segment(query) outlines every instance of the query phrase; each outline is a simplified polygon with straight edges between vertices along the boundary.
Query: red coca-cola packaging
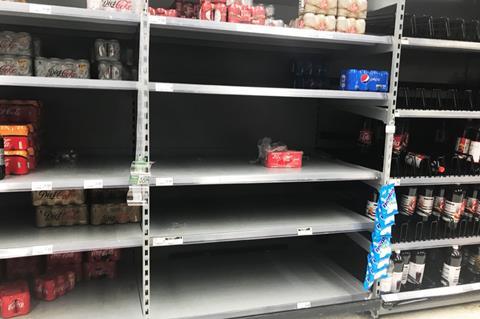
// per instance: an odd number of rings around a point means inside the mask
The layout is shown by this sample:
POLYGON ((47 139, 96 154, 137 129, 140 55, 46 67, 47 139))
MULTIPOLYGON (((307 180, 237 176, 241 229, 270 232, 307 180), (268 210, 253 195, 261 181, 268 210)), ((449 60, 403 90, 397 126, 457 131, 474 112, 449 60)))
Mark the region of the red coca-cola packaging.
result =
POLYGON ((261 4, 252 7, 252 19, 251 23, 253 24, 260 25, 265 25, 266 15, 265 7, 261 4))
POLYGON ((75 264, 65 264, 47 265, 46 272, 49 273, 61 273, 72 272, 75 274, 75 278, 77 282, 79 282, 83 279, 82 263, 77 263, 75 264))
POLYGON ((227 20, 227 7, 225 3, 218 3, 214 4, 214 21, 221 22, 226 22, 227 20))
POLYGON ((119 249, 106 249, 104 250, 100 250, 90 251, 86 253, 88 262, 104 262, 116 261, 120 260, 121 254, 121 250, 119 249))
POLYGON ((148 9, 148 13, 151 15, 156 15, 156 9, 152 7, 149 7, 148 9))
POLYGON ((241 8, 240 22, 243 23, 250 24, 252 19, 252 6, 248 5, 242 5, 241 8))
POLYGON ((34 256, 32 257, 27 257, 7 259, 6 262, 6 276, 8 280, 26 279, 26 278, 38 276, 40 272, 41 268, 41 260, 39 256, 34 256))
POLYGON ((4 139, 4 150, 10 151, 13 150, 27 150, 29 146, 29 138, 24 136, 5 136, 4 139))
POLYGON ((76 277, 74 272, 71 271, 61 272, 49 274, 38 277, 35 280, 35 294, 36 298, 47 301, 52 301, 64 295, 75 288, 76 281, 76 277))
POLYGON ((37 129, 40 123, 41 109, 41 104, 39 101, 31 100, 0 100, 0 124, 15 124, 19 125, 26 124, 31 124, 35 130, 37 129))
POLYGON ((105 277, 113 280, 116 276, 116 261, 106 261, 104 262, 87 262, 83 264, 83 270, 84 280, 88 280, 105 277))
POLYGON ((80 252, 71 252, 69 253, 60 253, 49 255, 47 255, 47 266, 60 265, 73 264, 77 264, 82 262, 82 253, 80 252))
POLYGON ((302 168, 302 163, 303 151, 267 151, 264 165, 269 168, 302 168))
POLYGON ((214 14, 214 9, 213 4, 209 1, 207 0, 203 2, 200 9, 199 18, 201 20, 210 20, 210 21, 214 19, 213 12, 214 14))
POLYGON ((30 309, 30 294, 27 282, 25 281, 18 281, 14 282, 6 283, 0 285, 0 316, 3 318, 10 318, 25 315, 29 313, 30 309))
POLYGON ((30 165, 29 160, 29 156, 27 151, 19 151, 13 150, 15 151, 5 151, 5 171, 6 175, 24 175, 29 173, 29 169, 30 165))
POLYGON ((228 22, 236 23, 240 23, 241 21, 242 9, 242 5, 235 1, 235 2, 228 6, 228 22))

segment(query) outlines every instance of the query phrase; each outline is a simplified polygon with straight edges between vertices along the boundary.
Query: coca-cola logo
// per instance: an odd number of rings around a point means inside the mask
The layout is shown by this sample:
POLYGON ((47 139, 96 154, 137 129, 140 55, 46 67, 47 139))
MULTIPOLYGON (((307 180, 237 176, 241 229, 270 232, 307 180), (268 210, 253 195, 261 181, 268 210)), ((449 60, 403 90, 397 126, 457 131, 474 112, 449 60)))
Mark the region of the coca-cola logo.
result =
POLYGON ((53 68, 47 70, 47 77, 53 77, 70 78, 74 78, 78 77, 76 72, 72 69, 66 69, 64 70, 53 68))
POLYGON ((37 193, 39 198, 43 200, 44 199, 54 200, 57 199, 68 199, 69 195, 69 192, 67 191, 41 191, 37 193))
POLYGON ((8 50, 13 48, 14 46, 14 42, 7 38, 2 38, 4 39, 0 39, 0 48, 3 50, 8 50))
POLYGON ((18 312, 24 307, 24 302, 21 300, 15 299, 7 307, 9 312, 17 313, 18 312))
POLYGON ((16 75, 17 73, 17 68, 13 65, 7 64, 5 64, 0 66, 0 74, 3 75, 16 75))
POLYGON ((131 8, 131 1, 125 0, 103 0, 102 3, 102 7, 115 8, 115 9, 124 10, 130 10, 131 8))

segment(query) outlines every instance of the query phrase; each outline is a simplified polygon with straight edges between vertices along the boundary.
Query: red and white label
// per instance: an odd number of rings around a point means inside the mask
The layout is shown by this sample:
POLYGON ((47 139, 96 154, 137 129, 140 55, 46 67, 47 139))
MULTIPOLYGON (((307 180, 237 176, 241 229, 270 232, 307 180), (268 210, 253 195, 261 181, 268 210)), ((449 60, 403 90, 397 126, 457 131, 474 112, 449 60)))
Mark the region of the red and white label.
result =
POLYGON ((472 156, 473 160, 475 163, 479 163, 480 161, 480 142, 475 141, 471 141, 470 144, 469 151, 468 149, 468 154, 472 156))
POLYGON ((471 140, 466 138, 462 138, 457 138, 457 140, 455 150, 458 153, 464 154, 468 154, 469 148, 470 148, 471 140))
POLYGON ((415 212, 417 197, 415 196, 403 195, 401 196, 400 205, 400 210, 402 214, 410 216, 415 212))
POLYGON ((447 201, 449 200, 445 201, 445 206, 443 212, 444 215, 449 219, 455 222, 459 222, 461 216, 462 210, 463 202, 457 203, 458 202, 447 201))
POLYGON ((418 198, 417 209, 417 213, 420 215, 425 216, 429 216, 432 214, 434 202, 434 197, 420 195, 418 198))

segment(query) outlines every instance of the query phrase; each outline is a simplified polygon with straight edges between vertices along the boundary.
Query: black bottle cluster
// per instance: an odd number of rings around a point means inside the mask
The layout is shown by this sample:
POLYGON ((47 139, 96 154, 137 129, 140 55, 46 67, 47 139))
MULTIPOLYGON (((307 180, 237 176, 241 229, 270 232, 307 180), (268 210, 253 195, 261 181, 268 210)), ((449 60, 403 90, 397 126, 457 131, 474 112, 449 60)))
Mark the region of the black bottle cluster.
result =
POLYGON ((480 236, 480 210, 479 206, 480 190, 480 185, 462 186, 456 185, 452 186, 399 187, 396 189, 399 213, 396 218, 396 223, 393 227, 393 231, 392 242, 405 242, 429 240, 464 237, 480 236))
POLYGON ((294 60, 291 64, 291 72, 293 79, 292 84, 293 88, 304 89, 329 89, 329 81, 327 73, 327 68, 325 64, 321 62, 308 60, 294 60))
POLYGON ((436 110, 476 111, 480 110, 480 92, 476 90, 461 88, 449 88, 445 89, 439 88, 428 88, 413 86, 403 86, 399 87, 397 102, 397 108, 402 109, 436 110))
POLYGON ((403 36, 408 37, 428 38, 476 42, 480 42, 480 20, 476 19, 470 20, 466 20, 462 18, 444 17, 437 17, 426 15, 405 14, 404 22, 403 36))
POLYGON ((404 251, 397 251, 393 253, 390 262, 389 273, 389 277, 380 281, 380 292, 384 294, 439 287, 455 286, 461 284, 480 283, 480 246, 461 247, 454 246, 452 247, 426 250, 404 251))
POLYGON ((409 131, 409 122, 406 120, 397 120, 396 131, 394 136, 392 162, 392 169, 391 173, 392 177, 414 177, 423 176, 425 177, 455 175, 480 175, 480 129, 478 125, 469 120, 462 130, 458 131, 454 140, 449 141, 447 137, 447 125, 445 120, 440 122, 436 128, 434 140, 425 147, 425 152, 409 151, 410 134, 409 131))

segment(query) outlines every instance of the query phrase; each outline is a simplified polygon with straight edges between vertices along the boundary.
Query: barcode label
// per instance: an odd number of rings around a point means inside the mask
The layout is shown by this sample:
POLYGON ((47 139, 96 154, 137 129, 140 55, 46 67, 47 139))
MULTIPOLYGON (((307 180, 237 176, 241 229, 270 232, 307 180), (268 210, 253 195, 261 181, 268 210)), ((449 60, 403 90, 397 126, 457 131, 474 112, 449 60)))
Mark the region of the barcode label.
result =
POLYGON ((84 189, 99 189, 103 188, 103 180, 99 179, 97 180, 84 180, 84 189))
POLYGON ((177 236, 175 237, 159 237, 153 238, 152 244, 154 245, 152 246, 168 246, 179 245, 183 245, 183 237, 181 236, 177 236))
POLYGON ((313 228, 311 227, 305 227, 301 228, 298 228, 297 231, 298 236, 308 236, 313 235, 313 228))
POLYGON ((52 13, 52 9, 50 5, 32 4, 30 4, 29 7, 29 12, 32 13, 46 14, 50 14, 52 13))
POLYGON ((174 184, 173 177, 168 177, 164 178, 156 178, 156 186, 172 186, 174 184))
POLYGON ((311 302, 309 301, 305 302, 298 302, 297 305, 297 309, 302 309, 311 308, 311 302))
POLYGON ((52 182, 48 181, 44 182, 32 182, 31 189, 33 191, 51 191, 52 189, 52 182))
POLYGON ((41 255, 45 255, 54 253, 53 252, 53 246, 51 245, 46 245, 42 246, 33 246, 32 249, 32 256, 41 255))

